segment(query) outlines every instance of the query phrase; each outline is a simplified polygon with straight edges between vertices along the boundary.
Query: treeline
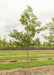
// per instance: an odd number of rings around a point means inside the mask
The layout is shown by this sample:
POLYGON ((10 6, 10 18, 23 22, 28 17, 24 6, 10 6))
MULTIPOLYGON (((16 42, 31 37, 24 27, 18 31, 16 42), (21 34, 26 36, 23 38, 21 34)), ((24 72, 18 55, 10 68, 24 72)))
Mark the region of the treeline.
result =
MULTIPOLYGON (((0 49, 11 48, 12 46, 12 48, 16 47, 20 48, 21 46, 20 45, 16 45, 15 41, 10 40, 8 41, 7 42, 6 38, 2 39, 1 38, 0 36, 0 49)), ((54 47, 54 44, 50 44, 49 42, 45 42, 44 40, 43 45, 41 42, 39 38, 36 38, 35 42, 37 43, 33 45, 35 46, 29 46, 31 47, 35 47, 33 48, 38 47, 54 47)))
POLYGON ((54 50, 54 47, 7 47, 3 49, 0 48, 0 50, 54 50))
POLYGON ((3 49, 7 47, 15 47, 14 41, 11 40, 7 41, 6 38, 1 39, 1 36, 0 39, 0 49, 3 49))

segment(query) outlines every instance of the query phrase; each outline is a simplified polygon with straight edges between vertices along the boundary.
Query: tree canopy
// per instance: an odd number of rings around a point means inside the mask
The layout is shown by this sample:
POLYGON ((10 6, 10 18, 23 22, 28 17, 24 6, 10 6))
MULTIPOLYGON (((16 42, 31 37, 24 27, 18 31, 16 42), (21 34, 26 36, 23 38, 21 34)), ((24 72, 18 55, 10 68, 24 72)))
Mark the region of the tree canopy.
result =
POLYGON ((32 8, 29 6, 28 5, 26 10, 25 8, 25 10, 22 14, 20 20, 21 24, 24 26, 25 32, 19 32, 16 30, 13 31, 13 33, 10 33, 10 37, 14 38, 15 40, 16 45, 20 47, 30 47, 35 45, 34 42, 36 39, 34 39, 36 33, 40 33, 41 31, 46 29, 46 27, 42 27, 41 29, 40 25, 41 27, 41 22, 37 20, 37 18, 35 14, 33 12, 32 8))

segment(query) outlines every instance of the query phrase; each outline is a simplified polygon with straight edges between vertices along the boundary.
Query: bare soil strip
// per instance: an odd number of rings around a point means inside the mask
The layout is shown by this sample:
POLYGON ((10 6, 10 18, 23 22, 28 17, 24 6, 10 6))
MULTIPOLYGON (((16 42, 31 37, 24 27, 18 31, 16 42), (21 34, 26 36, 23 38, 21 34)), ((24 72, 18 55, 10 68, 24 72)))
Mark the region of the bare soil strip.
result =
MULTIPOLYGON (((51 66, 33 67, 28 69, 28 72, 30 72, 30 73, 40 73, 40 74, 37 74, 37 75, 41 75, 41 73, 44 73, 42 75, 49 75, 50 74, 50 75, 54 75, 54 65, 51 65, 51 66), (46 73, 49 73, 49 74, 46 73), (52 74, 53 73, 53 74, 52 74)), ((11 74, 12 75, 12 74, 15 75, 14 73, 16 73, 17 72, 17 74, 16 75, 18 75, 19 74, 19 75, 23 75, 22 73, 24 72, 25 73, 27 69, 25 68, 24 70, 23 68, 17 68, 17 69, 13 69, 13 70, 3 70, 3 71, 0 71, 0 74, 2 74, 2 75, 6 75, 6 73, 13 73, 11 74), (20 74, 19 73, 20 73, 20 74)), ((35 74, 32 74, 35 75, 35 74)), ((8 74, 9 75, 9 74, 8 74)))
MULTIPOLYGON (((4 63, 7 64, 5 63, 17 62, 26 62, 28 60, 26 59, 13 59, 9 60, 1 60, 0 63, 4 63)), ((45 57, 47 58, 39 58, 33 59, 29 59, 29 61, 38 61, 49 60, 54 59, 54 57, 48 58, 50 57, 45 57)))
MULTIPOLYGON (((12 56, 10 57, 22 56, 28 56, 26 55, 7 55, 9 56, 3 55, 5 56, 0 56, 1 57, 5 57, 12 56)), ((28 55, 30 56, 34 56, 39 55, 37 56, 44 55, 54 55, 54 54, 35 54, 33 55, 28 55)))

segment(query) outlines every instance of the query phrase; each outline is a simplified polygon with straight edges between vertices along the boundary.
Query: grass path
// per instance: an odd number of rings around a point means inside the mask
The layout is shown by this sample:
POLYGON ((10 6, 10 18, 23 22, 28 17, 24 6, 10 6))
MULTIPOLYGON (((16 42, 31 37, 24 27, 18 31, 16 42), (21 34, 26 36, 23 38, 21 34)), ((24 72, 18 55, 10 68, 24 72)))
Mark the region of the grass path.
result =
MULTIPOLYGON (((23 50, 13 50, 7 51, 9 50, 2 50, 4 51, 0 51, 0 56, 4 56, 17 55, 27 55, 27 51, 25 50, 21 51, 23 50)), ((54 54, 54 50, 29 50, 29 55, 33 55, 44 54, 54 54)))
MULTIPOLYGON (((0 64, 0 70, 6 70, 19 68, 26 68, 27 63, 25 62, 17 62, 13 63, 9 63, 5 64, 0 64)), ((43 61, 33 61, 29 62, 29 67, 36 67, 49 65, 54 65, 54 60, 47 60, 43 61)))
MULTIPOLYGON (((17 59, 27 59, 27 56, 16 56, 14 57, 0 57, 0 60, 6 60, 17 59)), ((29 59, 38 58, 43 58, 50 57, 54 57, 54 55, 41 55, 37 56, 29 56, 29 59)))

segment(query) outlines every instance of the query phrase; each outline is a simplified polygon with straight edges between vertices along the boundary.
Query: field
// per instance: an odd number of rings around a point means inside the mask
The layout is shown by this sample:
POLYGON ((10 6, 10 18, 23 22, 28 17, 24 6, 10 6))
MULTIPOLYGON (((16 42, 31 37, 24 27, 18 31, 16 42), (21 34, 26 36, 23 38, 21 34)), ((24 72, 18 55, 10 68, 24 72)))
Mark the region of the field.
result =
MULTIPOLYGON (((26 68, 27 66, 27 61, 26 63, 27 57, 27 51, 25 50, 21 51, 23 50, 8 50, 10 51, 6 50, 4 50, 2 51, 1 49, 0 54, 0 70, 6 70, 20 68, 26 68)), ((54 65, 54 50, 29 50, 29 68, 33 67, 37 67, 49 65, 54 65)))

